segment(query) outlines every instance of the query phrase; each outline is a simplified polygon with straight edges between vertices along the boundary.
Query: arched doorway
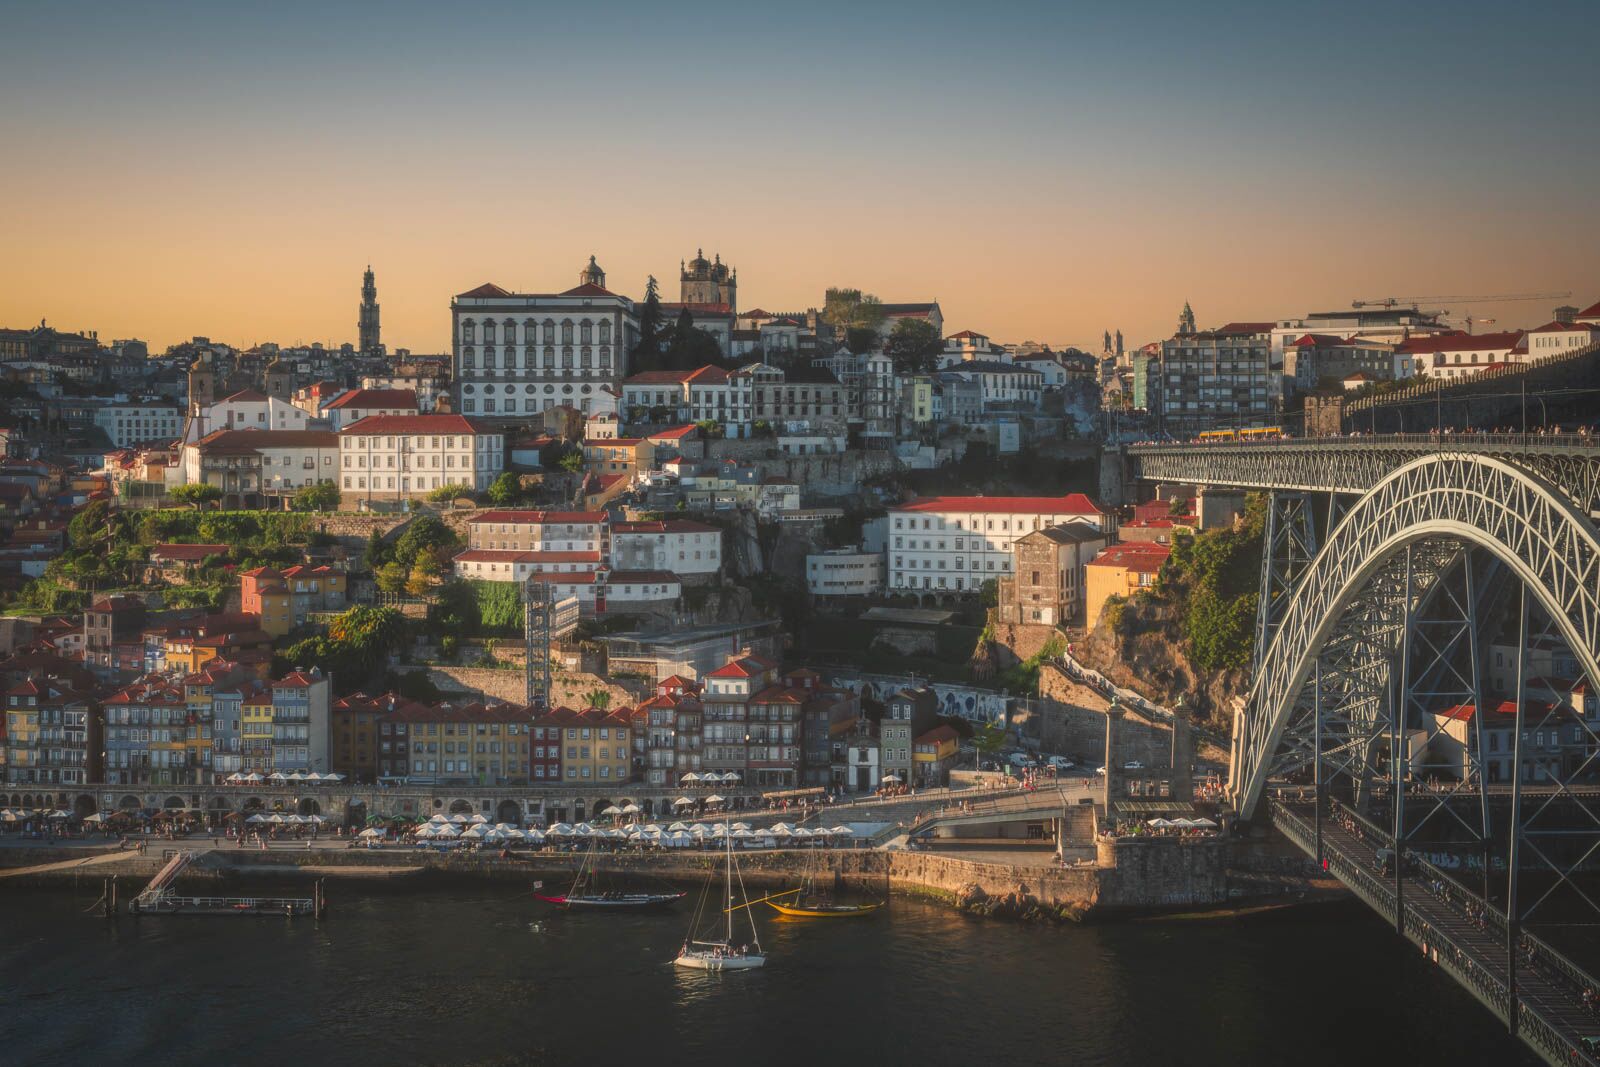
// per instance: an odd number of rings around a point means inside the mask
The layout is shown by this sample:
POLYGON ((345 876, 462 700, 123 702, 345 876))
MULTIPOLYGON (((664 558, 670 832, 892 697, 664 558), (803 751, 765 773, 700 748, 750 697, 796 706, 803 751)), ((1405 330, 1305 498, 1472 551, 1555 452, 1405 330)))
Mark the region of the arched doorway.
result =
POLYGON ((80 795, 74 800, 72 810, 75 816, 81 819, 96 813, 99 809, 95 800, 91 795, 80 795))
POLYGON ((546 825, 553 825, 558 823, 567 821, 567 817, 568 813, 566 807, 559 805, 547 805, 544 810, 544 814, 546 825))
POLYGON ((345 823, 350 826, 363 826, 367 821, 368 815, 365 801, 359 800, 352 800, 345 805, 345 823))
POLYGON ((508 799, 500 802, 496 811, 496 823, 501 822, 516 826, 522 826, 523 816, 520 804, 514 800, 508 799))
POLYGON ((585 820, 586 810, 586 804, 584 800, 580 799, 574 799, 573 804, 572 818, 574 822, 581 822, 585 820))
POLYGON ((463 799, 452 800, 449 806, 449 813, 453 815, 458 814, 469 815, 473 814, 473 807, 470 801, 463 799))
POLYGON ((321 810, 320 805, 316 799, 311 797, 306 797, 299 800, 297 808, 298 814, 302 816, 321 815, 321 810))
POLYGON ((32 809, 35 805, 35 797, 31 794, 22 794, 21 805, 25 808, 32 809))
POLYGON ((118 801, 118 809, 125 811, 138 811, 141 806, 139 798, 133 795, 125 795, 118 801))
POLYGON ((182 797, 174 795, 169 795, 163 803, 163 808, 167 810, 185 810, 187 806, 182 797))
POLYGON ((259 797, 247 797, 243 804, 242 810, 246 812, 259 811, 264 810, 265 806, 263 799, 259 797))
POLYGON ((654 817, 654 799, 647 798, 642 802, 641 806, 646 817, 654 817))

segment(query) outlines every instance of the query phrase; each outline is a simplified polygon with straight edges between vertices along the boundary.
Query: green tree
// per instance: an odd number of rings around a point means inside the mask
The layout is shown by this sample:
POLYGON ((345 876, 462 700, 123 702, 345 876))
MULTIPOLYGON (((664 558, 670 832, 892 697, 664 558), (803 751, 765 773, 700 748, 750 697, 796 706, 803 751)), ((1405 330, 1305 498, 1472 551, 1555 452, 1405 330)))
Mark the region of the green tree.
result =
POLYGON ((601 689, 595 689, 587 693, 585 697, 585 707, 604 711, 610 708, 612 697, 611 692, 601 689))
POLYGON ((443 572, 443 567, 432 552, 421 552, 417 556, 405 584, 405 591, 415 597, 427 597, 439 583, 443 572))
POLYGON ((219 500, 223 494, 222 489, 218 486, 202 483, 191 483, 174 487, 167 494, 170 500, 179 505, 198 507, 219 500))
POLYGON ((76 552, 89 550, 108 536, 112 513, 109 503, 104 500, 94 500, 85 506, 68 522, 67 535, 69 550, 76 552))
POLYGON ((686 306, 681 311, 671 332, 670 341, 663 355, 664 369, 689 370, 708 365, 719 366, 723 364, 721 347, 717 339, 695 326, 691 311, 686 306))
POLYGON ((996 579, 985 579, 979 589, 979 600, 981 605, 986 608, 994 608, 998 606, 998 587, 996 579))
POLYGON ((459 497, 471 497, 474 491, 472 486, 466 483, 448 483, 428 492, 426 497, 428 501, 438 503, 451 501, 459 497))
POLYGON ((639 339, 631 355, 630 366, 635 373, 644 371, 661 369, 662 363, 661 340, 664 325, 658 283, 652 274, 647 280, 645 298, 640 308, 639 323, 639 339))
POLYGON ((574 448, 561 455, 558 464, 560 469, 573 473, 577 473, 585 470, 585 462, 581 450, 574 448))
POLYGON ((522 499, 522 487, 518 476, 512 472, 508 471, 498 476, 491 484, 487 491, 489 502, 498 507, 510 507, 522 499))
POLYGON ((927 319, 907 319, 898 320, 884 344, 884 351, 894 362, 897 372, 904 374, 930 372, 936 367, 938 359, 943 350, 944 344, 937 327, 927 319))
POLYGON ((992 761, 1006 744, 1006 731, 997 723, 989 722, 973 732, 972 739, 980 761, 992 761))
POLYGON ((404 592, 408 579, 408 570, 398 562, 388 562, 377 567, 374 572, 375 581, 379 590, 388 594, 398 595, 404 592))
POLYGON ((363 557, 363 564, 367 569, 375 571, 382 564, 391 560, 393 555, 393 548, 384 541, 380 533, 375 528, 369 536, 363 557))
POLYGON ((854 288, 835 287, 826 290, 821 319, 846 336, 851 329, 870 330, 876 334, 882 324, 884 314, 881 303, 877 297, 854 288))
POLYGON ((459 545, 459 538, 444 522, 434 515, 424 514, 415 517, 395 544, 394 560, 409 570, 416 562, 417 556, 424 551, 441 547, 450 548, 459 545))
POLYGON ((706 439, 717 439, 723 436, 723 427, 715 418, 709 418, 698 421, 695 425, 706 439))
POLYGON ((341 493, 336 483, 328 479, 323 479, 313 485, 301 487, 294 495, 293 506, 300 511, 337 511, 341 502, 341 493))

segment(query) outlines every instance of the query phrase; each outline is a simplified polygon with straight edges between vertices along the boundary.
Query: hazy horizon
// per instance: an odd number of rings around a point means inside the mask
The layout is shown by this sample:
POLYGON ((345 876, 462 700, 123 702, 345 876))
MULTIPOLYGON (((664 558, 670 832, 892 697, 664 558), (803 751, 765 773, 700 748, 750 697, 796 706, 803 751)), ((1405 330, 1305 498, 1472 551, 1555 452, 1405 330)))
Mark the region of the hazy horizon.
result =
POLYGON ((889 301, 940 300, 949 332, 972 328, 1000 340, 1097 346, 1102 330, 1122 329, 1129 347, 1169 334, 1186 299, 1202 326, 1344 308, 1354 299, 1571 290, 1571 298, 1455 306, 1499 329, 1542 324, 1556 305, 1600 301, 1592 108, 1600 83, 1590 52, 1600 9, 1581 3, 1305 6, 1231 1, 1217 5, 1143 4, 1135 11, 1071 4, 809 6, 776 10, 712 3, 672 12, 648 5, 334 9, 294 2, 254 11, 187 5, 2 6, 9 34, 0 43, 0 128, 15 158, 0 180, 10 254, 0 266, 0 326, 39 322, 165 345, 202 334, 237 345, 354 342, 361 270, 376 269, 387 346, 448 352, 449 297, 486 281, 535 292, 568 288, 593 253, 616 291, 638 298, 650 273, 677 299, 677 263, 703 248, 739 269, 741 307, 788 311, 819 305, 828 285, 854 285, 889 301))

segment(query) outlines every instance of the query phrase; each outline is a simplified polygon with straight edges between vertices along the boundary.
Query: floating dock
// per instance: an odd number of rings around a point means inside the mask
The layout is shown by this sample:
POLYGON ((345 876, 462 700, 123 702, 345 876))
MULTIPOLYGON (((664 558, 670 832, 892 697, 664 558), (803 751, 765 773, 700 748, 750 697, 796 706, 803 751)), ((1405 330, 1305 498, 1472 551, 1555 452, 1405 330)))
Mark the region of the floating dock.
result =
POLYGON ((184 850, 175 853, 140 893, 129 904, 129 913, 136 915, 168 915, 290 917, 301 915, 322 918, 326 912, 326 901, 321 877, 315 882, 313 895, 307 898, 279 897, 179 896, 172 889, 180 873, 194 860, 195 852, 184 850))

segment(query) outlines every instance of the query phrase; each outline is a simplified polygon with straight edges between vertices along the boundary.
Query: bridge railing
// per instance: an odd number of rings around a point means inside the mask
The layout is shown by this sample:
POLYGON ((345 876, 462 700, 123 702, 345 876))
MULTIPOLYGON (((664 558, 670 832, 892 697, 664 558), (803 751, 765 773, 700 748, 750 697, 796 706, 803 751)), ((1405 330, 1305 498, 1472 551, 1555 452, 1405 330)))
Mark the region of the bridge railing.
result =
POLYGON ((1357 433, 1308 437, 1291 437, 1143 443, 1130 446, 1130 454, 1152 454, 1175 449, 1202 449, 1231 450, 1332 445, 1385 445, 1434 448, 1444 446, 1457 446, 1464 449, 1479 450, 1486 448, 1539 448, 1562 447, 1587 450, 1600 450, 1600 436, 1583 433, 1560 432, 1548 433, 1461 432, 1409 433, 1375 435, 1357 433))

